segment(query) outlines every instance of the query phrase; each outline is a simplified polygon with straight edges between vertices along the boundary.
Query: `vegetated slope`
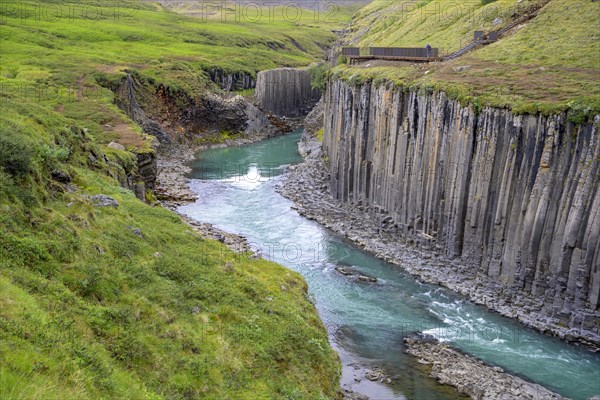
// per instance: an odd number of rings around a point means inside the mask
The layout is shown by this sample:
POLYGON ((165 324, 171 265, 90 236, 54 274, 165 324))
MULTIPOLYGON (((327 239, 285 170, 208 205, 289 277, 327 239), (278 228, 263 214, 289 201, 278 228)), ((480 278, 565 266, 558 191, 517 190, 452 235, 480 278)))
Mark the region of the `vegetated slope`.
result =
POLYGON ((434 47, 447 48, 449 52, 457 49, 472 39, 474 30, 490 31, 499 29, 516 20, 534 6, 544 5, 536 17, 514 28, 502 39, 449 62, 418 65, 403 64, 365 68, 339 67, 337 75, 361 81, 375 79, 380 82, 386 79, 407 86, 415 85, 420 88, 445 90, 449 95, 479 106, 488 105, 511 108, 517 112, 556 112, 571 108, 579 120, 585 115, 593 115, 600 111, 600 34, 596 28, 600 23, 600 3, 585 0, 515 1, 501 0, 484 5, 480 2, 470 2, 462 8, 455 7, 456 2, 441 0, 414 2, 421 7, 408 12, 397 3, 383 0, 376 0, 354 17, 347 40, 360 45, 422 47, 428 42, 434 47))
POLYGON ((548 2, 548 0, 525 0, 518 2, 511 0, 483 1, 479 0, 464 2, 444 0, 416 0, 399 2, 391 0, 376 0, 362 9, 354 16, 350 26, 348 40, 354 44, 362 46, 424 47, 428 43, 449 53, 462 47, 473 40, 474 31, 487 31, 497 30, 508 25, 513 18, 524 13, 531 8, 548 2))
MULTIPOLYGON (((172 0, 160 3, 169 9, 182 14, 204 18, 221 19, 232 19, 236 10, 241 10, 240 15, 245 15, 248 19, 252 19, 273 16, 275 8, 281 8, 288 15, 290 20, 297 18, 297 10, 302 8, 302 12, 312 16, 315 21, 328 21, 332 22, 341 16, 337 13, 343 12, 345 18, 347 13, 353 13, 357 11, 366 4, 370 3, 371 0, 345 0, 342 2, 322 2, 311 0, 297 0, 293 2, 272 3, 268 2, 256 2, 252 0, 244 0, 216 2, 196 2, 172 0)), ((143 0, 151 2, 153 0, 143 0)))
POLYGON ((262 68, 281 65, 301 65, 318 57, 317 41, 333 38, 324 28, 307 29, 307 36, 295 38, 313 52, 304 53, 290 48, 278 26, 265 25, 263 34, 243 25, 205 25, 154 6, 120 1, 122 9, 130 5, 140 8, 131 22, 113 18, 114 9, 104 8, 103 19, 93 22, 81 17, 47 20, 35 17, 35 6, 48 3, 20 2, 19 12, 3 1, 1 18, 0 211, 0 398, 54 399, 73 398, 199 398, 220 399, 323 398, 336 396, 340 367, 313 305, 308 301, 306 284, 299 275, 273 263, 233 253, 217 242, 200 238, 174 214, 154 204, 152 194, 147 192, 149 205, 137 200, 133 193, 119 186, 136 170, 137 153, 152 152, 152 138, 145 135, 113 104, 114 94, 97 83, 120 81, 126 69, 134 69, 147 78, 185 89, 191 95, 212 87, 202 69, 206 66, 262 68), (118 200, 118 205, 99 207, 90 196, 102 194, 118 200), (102 144, 116 138, 132 152, 107 147, 102 144), (265 41, 277 41, 286 51, 273 51, 265 41))
POLYGON ((341 25, 349 16, 348 12, 341 10, 334 16, 339 22, 335 24, 321 19, 316 22, 311 11, 303 11, 298 20, 285 16, 280 8, 272 10, 276 17, 268 19, 231 18, 224 22, 215 17, 208 20, 176 14, 155 3, 145 3, 134 0, 94 5, 84 1, 63 2, 4 1, 0 10, 1 47, 0 84, 2 92, 13 97, 36 97, 66 116, 81 121, 95 137, 107 143, 121 133, 116 128, 128 122, 113 104, 113 94, 104 87, 114 87, 129 72, 137 73, 147 83, 166 87, 170 92, 181 91, 191 98, 197 98, 207 91, 216 89, 207 72, 216 69, 253 75, 259 70, 307 65, 323 57, 325 48, 335 40, 334 28, 341 25))
MULTIPOLYGON (((216 67, 229 71, 245 71, 250 73, 269 68, 306 65, 322 56, 325 47, 335 39, 330 22, 315 21, 311 13, 305 11, 297 21, 283 16, 281 9, 271 21, 265 17, 257 21, 247 18, 236 19, 235 14, 224 22, 216 18, 207 20, 179 15, 155 5, 131 0, 119 3, 119 7, 110 4, 91 7, 85 1, 73 1, 69 7, 59 2, 55 5, 35 2, 3 2, 2 14, 3 52, 2 75, 4 79, 52 79, 60 82, 69 77, 77 77, 83 73, 101 72, 108 73, 131 69, 143 71, 145 76, 152 77, 166 85, 175 84, 197 88, 207 78, 201 71, 216 67), (182 80, 183 76, 191 82, 182 80)), ((340 24, 343 23, 343 13, 339 12, 340 24)))

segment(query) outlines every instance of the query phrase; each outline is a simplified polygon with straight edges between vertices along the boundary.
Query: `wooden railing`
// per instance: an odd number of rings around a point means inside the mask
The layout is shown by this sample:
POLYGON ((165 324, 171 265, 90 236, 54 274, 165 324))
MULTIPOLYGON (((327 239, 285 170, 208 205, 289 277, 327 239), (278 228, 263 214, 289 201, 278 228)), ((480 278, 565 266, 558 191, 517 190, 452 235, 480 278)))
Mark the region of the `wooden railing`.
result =
POLYGON ((342 55, 351 58, 366 58, 389 59, 420 59, 424 60, 431 59, 439 58, 439 48, 432 48, 428 50, 425 48, 407 48, 385 47, 344 47, 342 50, 342 55))

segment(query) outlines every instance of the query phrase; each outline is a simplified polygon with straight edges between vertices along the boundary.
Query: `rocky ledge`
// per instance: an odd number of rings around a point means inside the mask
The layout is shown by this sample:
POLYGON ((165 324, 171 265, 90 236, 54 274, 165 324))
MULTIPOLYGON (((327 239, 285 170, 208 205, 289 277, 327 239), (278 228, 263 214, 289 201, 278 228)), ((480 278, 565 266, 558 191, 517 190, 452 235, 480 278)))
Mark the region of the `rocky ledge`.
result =
POLYGON ((493 287, 485 277, 479 276, 458 261, 450 261, 444 258, 440 249, 432 248, 431 238, 424 236, 411 243, 401 241, 397 235, 386 232, 386 221, 373 217, 374 210, 341 202, 333 197, 328 190, 329 170, 321 153, 321 144, 312 134, 306 133, 300 143, 299 149, 305 160, 302 164, 290 167, 283 185, 278 189, 281 194, 295 203, 294 208, 302 215, 346 237, 363 249, 388 262, 400 266, 419 280, 444 286, 463 295, 475 303, 483 305, 505 316, 517 319, 525 325, 555 336, 570 342, 583 344, 592 351, 600 351, 600 337, 590 332, 584 337, 541 312, 542 305, 539 300, 526 293, 515 295, 509 303, 501 295, 502 287, 493 287))
POLYGON ((536 399, 563 399, 565 398, 537 384, 532 383, 515 376, 505 373, 503 369, 488 364, 474 357, 462 353, 445 344, 439 342, 429 336, 416 336, 403 339, 408 353, 418 358, 418 362, 431 366, 430 375, 442 384, 447 384, 456 387, 459 392, 467 395, 474 399, 483 400, 536 399))

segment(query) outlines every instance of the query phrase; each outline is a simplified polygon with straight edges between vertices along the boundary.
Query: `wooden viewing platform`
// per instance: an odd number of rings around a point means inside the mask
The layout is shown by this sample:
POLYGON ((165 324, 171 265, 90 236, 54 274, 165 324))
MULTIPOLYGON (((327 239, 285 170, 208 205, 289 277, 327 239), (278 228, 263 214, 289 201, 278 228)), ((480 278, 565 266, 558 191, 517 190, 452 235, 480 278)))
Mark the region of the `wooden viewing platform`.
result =
POLYGON ((423 62, 440 61, 444 58, 439 56, 439 49, 433 47, 429 52, 424 48, 405 48, 383 47, 344 47, 342 50, 342 55, 349 58, 351 65, 355 60, 376 59, 404 61, 423 62))
POLYGON ((360 60, 376 59, 387 60, 421 62, 429 62, 449 60, 460 56, 480 46, 496 42, 500 36, 513 26, 515 26, 516 22, 498 31, 486 33, 482 31, 475 31, 473 41, 455 52, 445 56, 439 56, 439 48, 432 48, 428 51, 425 47, 413 48, 389 47, 342 47, 342 56, 348 57, 351 65, 360 60))

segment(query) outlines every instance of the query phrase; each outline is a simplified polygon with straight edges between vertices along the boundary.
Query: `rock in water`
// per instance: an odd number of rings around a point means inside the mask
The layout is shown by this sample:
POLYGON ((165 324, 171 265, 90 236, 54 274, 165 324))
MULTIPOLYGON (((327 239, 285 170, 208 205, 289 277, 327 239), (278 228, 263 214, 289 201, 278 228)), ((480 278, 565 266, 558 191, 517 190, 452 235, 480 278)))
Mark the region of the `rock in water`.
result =
POLYGON ((343 267, 336 267, 335 270, 341 274, 347 276, 351 276, 355 273, 343 267))
POLYGON ((377 282, 377 279, 375 278, 363 275, 359 275, 358 278, 360 281, 364 282, 373 283, 377 282))

